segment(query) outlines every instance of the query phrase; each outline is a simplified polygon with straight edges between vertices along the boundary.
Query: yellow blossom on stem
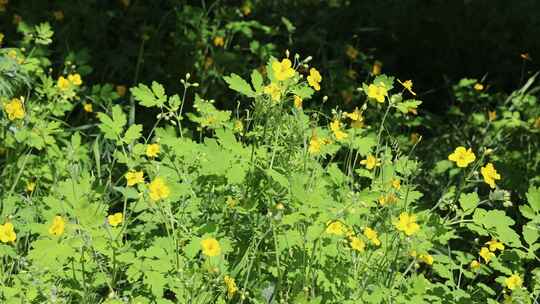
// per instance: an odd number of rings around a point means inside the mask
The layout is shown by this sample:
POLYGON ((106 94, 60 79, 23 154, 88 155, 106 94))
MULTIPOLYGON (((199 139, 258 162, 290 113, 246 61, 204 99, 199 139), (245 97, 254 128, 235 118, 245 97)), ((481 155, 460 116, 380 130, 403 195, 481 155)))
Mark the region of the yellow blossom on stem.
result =
POLYGON ((350 244, 351 248, 359 252, 363 252, 365 249, 366 244, 360 239, 357 237, 352 236, 351 238, 350 236, 350 244))
POLYGON ((27 182, 26 187, 26 191, 30 193, 34 191, 36 186, 36 183, 32 181, 28 181, 30 182, 27 182))
POLYGON ((378 238, 378 233, 374 230, 368 227, 366 227, 363 231, 364 236, 369 240, 370 240, 372 244, 376 246, 380 246, 381 244, 380 240, 378 238))
POLYGON ((345 52, 348 57, 352 60, 356 60, 359 54, 359 51, 357 49, 350 45, 347 45, 345 49, 345 52))
POLYGON ((326 232, 326 233, 331 234, 337 235, 339 236, 344 235, 347 231, 345 225, 338 221, 333 221, 327 225, 326 232))
POLYGON ((341 131, 340 126, 340 121, 338 120, 334 120, 334 121, 330 123, 330 128, 334 135, 338 141, 345 139, 348 137, 347 133, 341 131))
POLYGON ((416 215, 407 213, 408 212, 404 212, 400 214, 398 221, 394 222, 394 226, 395 226, 397 230, 404 232, 407 236, 410 236, 416 233, 420 228, 420 227, 416 222, 416 215))
POLYGON ((135 185, 139 183, 143 183, 144 181, 144 175, 143 171, 130 171, 125 174, 125 177, 127 181, 127 186, 131 186, 135 185))
POLYGON ((456 148, 454 152, 449 155, 448 158, 451 161, 456 162, 457 166, 462 168, 466 167, 476 159, 476 157, 471 148, 467 149, 465 147, 461 146, 456 148))
POLYGON ((490 251, 487 247, 482 247, 480 250, 479 254, 486 263, 489 263, 491 259, 495 257, 495 254, 490 251))
POLYGON ((108 219, 108 223, 113 227, 115 227, 117 226, 123 222, 123 214, 120 212, 113 214, 108 216, 107 221, 108 219))
POLYGON ((474 86, 474 88, 476 91, 480 91, 484 90, 484 85, 480 83, 476 83, 474 86))
POLYGON ((387 95, 388 91, 382 82, 381 84, 370 84, 367 89, 367 94, 368 98, 373 99, 380 103, 384 103, 385 99, 387 95))
POLYGON ((224 282, 226 286, 227 290, 227 294, 229 299, 231 299, 235 294, 238 290, 238 288, 235 282, 234 278, 231 277, 227 275, 224 278, 224 282))
POLYGON ((474 260, 469 264, 471 265, 469 265, 471 269, 475 270, 479 269, 481 265, 480 262, 476 261, 478 260, 474 260))
POLYGON ((69 80, 62 76, 60 76, 57 81, 57 85, 60 90, 68 90, 70 88, 71 84, 71 82, 69 80))
POLYGON ((321 148, 324 144, 324 141, 315 134, 315 132, 314 131, 310 139, 308 150, 309 153, 313 155, 313 154, 317 154, 320 152, 321 148))
POLYGON ((295 95, 294 98, 294 107, 298 109, 301 109, 303 104, 303 101, 301 97, 297 95, 295 95))
POLYGON ((504 283, 505 287, 511 290, 517 289, 522 287, 523 281, 519 275, 517 274, 512 274, 510 277, 506 278, 505 277, 504 283))
POLYGON ((63 234, 64 232, 65 227, 65 223, 64 219, 60 216, 55 216, 51 225, 48 230, 49 234, 56 236, 59 236, 63 234))
POLYGON ((398 198, 392 193, 388 194, 389 195, 379 197, 378 201, 382 207, 383 206, 389 204, 391 204, 397 202, 398 198))
POLYGON ((92 103, 85 102, 83 105, 83 110, 88 113, 92 113, 93 111, 93 107, 92 103))
POLYGON ((200 244, 204 255, 211 257, 217 256, 221 254, 221 247, 218 241, 214 238, 207 238, 203 240, 202 240, 200 244))
POLYGON ((4 105, 4 110, 8 116, 8 119, 12 121, 16 119, 23 119, 25 115, 25 111, 23 105, 24 97, 19 97, 21 98, 14 98, 8 103, 4 105))
POLYGON ((70 83, 76 86, 78 86, 82 85, 82 81, 81 76, 77 73, 75 74, 69 74, 67 78, 70 83))
POLYGON ((321 90, 320 89, 320 82, 322 81, 322 77, 318 71, 314 68, 312 68, 310 69, 310 73, 307 77, 308 84, 312 87, 317 91, 321 90))
POLYGON ((488 119, 490 122, 496 120, 497 116, 497 115, 496 111, 488 111, 488 119))
POLYGON ((418 259, 428 265, 432 265, 434 261, 434 259, 432 255, 428 254, 420 254, 419 256, 418 254, 418 259))
POLYGON ((375 61, 372 68, 371 74, 375 76, 378 75, 380 75, 382 70, 382 63, 379 61, 375 61))
POLYGON ((352 112, 350 113, 345 113, 345 116, 351 119, 351 127, 357 129, 362 128, 364 125, 364 119, 362 115, 362 113, 358 108, 354 108, 356 109, 352 112))
POLYGON ((222 47, 224 46, 224 42, 225 42, 223 37, 219 36, 217 36, 213 38, 213 42, 214 46, 218 47, 222 47))
POLYGON ((495 180, 500 180, 501 178, 500 173, 499 175, 492 163, 488 163, 488 164, 480 169, 480 170, 485 182, 486 183, 493 189, 496 187, 495 180))
POLYGON ((125 95, 127 91, 127 87, 124 85, 117 85, 115 89, 118 95, 121 97, 125 96, 125 95))
POLYGON ((16 240, 16 233, 15 233, 13 224, 11 222, 7 222, 3 225, 0 225, 0 241, 4 243, 13 242, 16 240))
POLYGON ((408 91, 413 95, 416 96, 416 93, 412 90, 413 84, 412 80, 407 80, 403 82, 400 82, 402 81, 398 79, 398 82, 408 91))
POLYGON ((270 96, 271 96, 272 101, 277 102, 279 102, 281 97, 281 90, 280 86, 274 83, 270 83, 270 84, 264 87, 264 93, 270 96))
POLYGON ((157 156, 160 152, 160 148, 159 144, 155 143, 156 144, 148 144, 146 148, 146 156, 152 158, 157 157, 157 156))
POLYGON ((158 177, 152 181, 149 186, 149 191, 150 199, 153 201, 157 201, 161 199, 165 199, 169 197, 170 193, 170 189, 169 188, 166 184, 163 178, 159 177, 158 177))
POLYGON ((489 246, 489 250, 493 252, 495 252, 498 250, 502 251, 506 248, 505 247, 503 243, 493 239, 489 241, 485 243, 485 244, 489 246))
POLYGON ((295 71, 292 67, 292 63, 287 57, 280 62, 276 60, 276 61, 272 62, 272 70, 276 79, 279 81, 283 81, 293 77, 295 75, 295 71))
POLYGON ((367 168, 365 169, 371 170, 380 165, 380 161, 374 156, 370 154, 371 155, 368 155, 366 159, 360 161, 360 164, 364 165, 367 168))
POLYGON ((397 190, 400 190, 401 186, 401 181, 398 179, 393 179, 391 183, 392 187, 397 190))

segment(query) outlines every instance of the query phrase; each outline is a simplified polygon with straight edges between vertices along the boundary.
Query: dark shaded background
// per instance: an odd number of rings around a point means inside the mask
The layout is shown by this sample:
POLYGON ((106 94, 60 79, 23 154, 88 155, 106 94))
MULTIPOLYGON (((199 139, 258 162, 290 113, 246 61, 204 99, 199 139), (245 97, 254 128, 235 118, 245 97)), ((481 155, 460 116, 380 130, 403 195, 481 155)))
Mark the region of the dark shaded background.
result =
POLYGON ((228 93, 219 75, 235 72, 241 74, 261 64, 268 58, 249 52, 249 42, 256 40, 263 44, 273 44, 273 56, 283 56, 285 49, 315 57, 314 64, 323 71, 325 94, 338 99, 341 91, 366 80, 369 66, 376 60, 383 61, 383 72, 405 79, 412 79, 426 109, 436 113, 443 113, 451 101, 447 88, 462 77, 485 78, 485 83, 490 87, 506 91, 514 90, 523 80, 528 71, 539 70, 536 58, 539 52, 540 22, 540 2, 532 0, 509 1, 493 0, 444 1, 440 0, 318 1, 299 0, 281 1, 131 1, 127 7, 121 1, 103 0, 68 1, 12 0, 1 17, 2 30, 7 33, 6 42, 17 38, 11 17, 16 13, 31 24, 49 20, 56 31, 53 49, 57 59, 54 65, 60 68, 68 52, 75 52, 78 58, 88 59, 87 65, 94 70, 84 78, 90 81, 132 85, 138 82, 148 83, 153 80, 163 83, 171 92, 180 91, 179 78, 188 71, 197 76, 197 62, 203 54, 213 54, 216 72, 213 77, 204 76, 208 87, 201 90, 211 98, 228 98, 228 93), (273 29, 271 34, 255 30, 252 39, 235 35, 224 49, 209 49, 212 31, 218 30, 229 22, 239 20, 248 21, 255 20, 273 29), (344 48, 349 43, 367 55, 355 63, 345 57, 344 48), (358 70, 359 78, 344 83, 341 79, 348 68, 358 70), (297 27, 293 33, 288 33, 280 17, 285 17, 297 27), (54 20, 52 12, 56 10, 62 10, 66 16, 63 21, 54 20), (245 17, 239 11, 246 3, 251 5, 251 13, 245 17), (525 61, 519 56, 528 52, 533 61, 525 61), (143 36, 147 38, 141 51, 143 36), (136 73, 138 59, 142 59, 136 73))

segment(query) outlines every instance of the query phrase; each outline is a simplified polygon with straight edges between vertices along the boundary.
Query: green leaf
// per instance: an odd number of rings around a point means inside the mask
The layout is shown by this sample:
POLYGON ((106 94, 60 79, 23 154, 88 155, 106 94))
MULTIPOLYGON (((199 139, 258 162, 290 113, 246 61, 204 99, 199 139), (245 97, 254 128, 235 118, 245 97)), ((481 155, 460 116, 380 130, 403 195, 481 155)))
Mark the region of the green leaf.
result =
POLYGON ((101 123, 99 126, 100 130, 104 133, 105 138, 113 140, 117 140, 121 135, 123 128, 127 122, 126 115, 122 112, 122 108, 117 105, 113 107, 113 114, 112 118, 104 113, 98 113, 97 116, 101 123))
POLYGON ((254 92, 249 84, 237 74, 232 73, 230 76, 224 76, 225 83, 226 82, 229 86, 229 88, 242 94, 249 97, 255 97, 255 92, 254 92))
POLYGON ((310 99, 314 92, 314 90, 309 87, 305 85, 301 85, 301 86, 294 87, 291 91, 293 94, 297 95, 303 99, 310 99))
POLYGON ((256 70, 252 70, 254 71, 251 74, 251 80, 253 87, 257 93, 260 93, 262 91, 263 87, 263 78, 261 74, 256 70))
POLYGON ((422 101, 411 99, 412 100, 407 100, 400 103, 396 104, 396 108, 401 112, 405 114, 409 112, 410 109, 417 109, 417 108, 421 103, 422 105, 422 101))
POLYGON ((459 201, 460 205, 463 210, 467 214, 473 211, 477 206, 480 201, 480 200, 477 193, 473 192, 474 193, 464 194, 466 193, 460 195, 459 201))
POLYGON ((131 125, 125 133, 123 139, 124 143, 129 144, 138 139, 141 137, 142 127, 142 125, 138 124, 133 124, 135 125, 131 125))
POLYGON ((377 140, 375 136, 370 135, 368 136, 362 136, 364 137, 359 136, 355 137, 352 141, 352 148, 357 150, 359 154, 363 156, 368 156, 366 155, 370 154, 372 148, 377 145, 377 140))
POLYGON ((285 188, 288 188, 289 186, 289 182, 287 178, 283 175, 271 168, 270 168, 266 170, 266 173, 275 181, 281 186, 285 188))
POLYGON ((529 205, 533 208, 535 212, 540 212, 540 187, 533 187, 531 186, 528 190, 527 194, 526 194, 529 205))
POLYGON ((139 84, 138 86, 130 89, 131 92, 134 98, 138 101, 140 105, 147 107, 162 107, 167 99, 165 93, 165 91, 162 85, 154 81, 151 86, 151 89, 147 86, 143 84, 139 84))
POLYGON ((539 231, 539 227, 533 224, 529 223, 529 224, 523 227, 523 236, 528 245, 532 245, 537 241, 540 235, 539 231))

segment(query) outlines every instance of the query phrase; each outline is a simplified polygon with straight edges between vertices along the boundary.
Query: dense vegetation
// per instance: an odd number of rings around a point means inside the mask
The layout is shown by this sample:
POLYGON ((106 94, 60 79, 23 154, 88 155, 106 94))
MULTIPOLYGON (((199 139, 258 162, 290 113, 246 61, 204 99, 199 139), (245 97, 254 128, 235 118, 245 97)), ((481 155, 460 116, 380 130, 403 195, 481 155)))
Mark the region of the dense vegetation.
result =
POLYGON ((496 0, 484 13, 484 19, 498 17, 498 23, 483 25, 480 17, 469 28, 453 26, 452 12, 462 12, 468 17, 480 15, 482 0, 446 5, 447 15, 435 18, 444 1, 379 1, 375 4, 359 1, 174 1, 0 1, 0 225, 0 303, 496 303, 540 303, 540 107, 534 61, 536 20, 534 1, 523 1, 508 8, 496 0), (475 51, 505 42, 502 48, 485 57, 475 51), (434 39, 439 29, 456 40, 434 39), (457 64, 468 57, 469 66, 457 64))

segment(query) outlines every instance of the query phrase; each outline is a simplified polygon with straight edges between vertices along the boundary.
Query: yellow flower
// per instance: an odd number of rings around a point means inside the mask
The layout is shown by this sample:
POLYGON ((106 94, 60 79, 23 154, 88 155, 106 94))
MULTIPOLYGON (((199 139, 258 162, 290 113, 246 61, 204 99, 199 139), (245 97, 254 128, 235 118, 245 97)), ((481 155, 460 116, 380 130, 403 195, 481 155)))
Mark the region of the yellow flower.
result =
POLYGON ((26 191, 31 193, 32 192, 35 190, 36 184, 35 182, 29 181, 28 183, 27 181, 26 187, 26 191))
POLYGON ((157 157, 157 156, 160 152, 160 148, 159 144, 148 144, 146 148, 146 156, 149 157, 154 158, 152 157, 157 157))
POLYGON ((341 131, 340 126, 340 121, 338 120, 334 120, 334 121, 330 123, 330 128, 338 141, 342 140, 348 137, 347 133, 341 131))
POLYGON ((351 127, 356 129, 361 128, 364 126, 364 119, 362 115, 362 112, 359 111, 358 108, 354 108, 356 109, 353 112, 349 113, 345 113, 345 116, 351 119, 352 120, 351 125, 351 127))
POLYGON ((521 288, 523 283, 523 281, 519 275, 517 274, 512 274, 512 275, 504 280, 504 284, 508 289, 513 290, 517 288, 521 288))
POLYGON ((369 240, 376 246, 380 246, 381 244, 380 240, 378 239, 378 235, 376 231, 368 227, 363 230, 364 237, 365 235, 368 240, 369 240))
POLYGON ((496 111, 488 111, 488 119, 490 122, 496 120, 497 116, 497 115, 496 111))
POLYGON ((403 82, 401 82, 398 78, 398 82, 408 91, 413 95, 416 96, 416 93, 412 90, 413 84, 412 80, 407 80, 403 82))
POLYGON ((71 84, 69 80, 62 76, 61 76, 58 78, 57 85, 60 90, 66 90, 70 88, 71 84))
POLYGON ((158 177, 152 181, 149 186, 149 194, 152 201, 157 201, 161 199, 166 199, 170 194, 170 190, 163 179, 159 177, 158 177))
POLYGON ((391 193, 386 196, 380 196, 378 200, 382 207, 383 206, 387 204, 391 204, 397 202, 397 197, 392 193, 391 193))
POLYGON ((125 174, 125 177, 127 181, 127 186, 131 186, 135 185, 139 183, 143 183, 144 181, 144 175, 143 171, 130 171, 125 174))
POLYGON ((490 251, 495 252, 498 250, 502 251, 502 250, 506 249, 505 248, 503 243, 493 239, 490 241, 486 242, 486 245, 488 245, 490 251))
POLYGON ((350 238, 350 244, 351 248, 359 252, 363 252, 365 249, 366 244, 360 239, 354 236, 350 238))
POLYGON ((359 53, 359 51, 357 49, 350 45, 347 45, 345 51, 346 55, 352 60, 354 60, 358 57, 359 53))
POLYGON ((64 17, 64 14, 62 10, 57 10, 53 12, 53 17, 54 15, 55 20, 59 21, 63 21, 64 17))
POLYGON ((298 109, 302 108, 303 102, 302 98, 299 96, 295 95, 294 98, 294 107, 298 109))
POLYGON ((112 227, 116 227, 117 226, 123 222, 123 214, 120 212, 113 214, 108 216, 108 222, 112 227))
POLYGON ((219 243, 216 239, 212 238, 208 238, 203 240, 202 240, 200 244, 201 245, 203 254, 207 256, 212 257, 220 255, 221 251, 221 248, 219 243))
POLYGON ((322 81, 322 77, 318 71, 314 68, 311 68, 310 71, 310 75, 307 76, 307 80, 309 85, 313 87, 316 91, 319 91, 320 89, 320 82, 322 81))
POLYGON ((230 196, 228 196, 225 203, 226 203, 226 205, 230 208, 232 208, 236 206, 237 204, 237 200, 230 196))
POLYGON ((434 259, 432 255, 428 254, 420 254, 418 257, 418 259, 428 265, 432 265, 434 261, 434 259))
POLYGON ((376 76, 377 75, 381 74, 382 67, 382 63, 379 61, 375 61, 374 65, 373 65, 371 73, 376 76))
POLYGON ((495 257, 495 254, 490 251, 487 247, 482 247, 479 253, 479 255, 483 258, 486 263, 489 263, 492 258, 495 257))
POLYGON ((316 154, 320 152, 321 148, 324 144, 324 141, 315 134, 315 132, 313 132, 312 136, 311 136, 309 144, 308 151, 311 154, 316 154))
POLYGON ((481 265, 477 260, 473 260, 470 264, 471 265, 469 265, 471 269, 475 270, 479 269, 481 265))
POLYGON ((84 111, 88 113, 92 113, 93 111, 93 107, 92 103, 85 102, 83 105, 83 107, 84 111))
POLYGON ((3 33, 0 33, 0 45, 1 45, 5 36, 3 33))
POLYGON ((234 278, 231 277, 227 275, 224 278, 224 282, 227 288, 227 293, 229 298, 232 298, 238 290, 238 288, 235 282, 234 278))
POLYGON ((417 232, 420 228, 420 227, 416 222, 416 215, 404 212, 400 214, 399 219, 398 221, 394 223, 394 225, 398 230, 403 232, 408 236, 410 236, 417 232))
POLYGON ((420 140, 420 134, 413 132, 410 136, 410 140, 412 144, 417 144, 420 140))
POLYGON ((75 74, 69 74, 68 77, 68 81, 72 84, 76 86, 78 86, 82 85, 82 81, 81 76, 77 73, 75 74))
POLYGON ((392 187, 397 190, 400 190, 401 184, 400 180, 398 179, 393 179, 391 183, 392 187))
POLYGON ((388 91, 382 82, 381 84, 371 84, 368 86, 367 93, 368 98, 373 99, 380 103, 384 103, 388 91))
POLYGON ((278 85, 274 83, 270 83, 270 84, 264 87, 264 93, 271 96, 272 101, 276 102, 280 102, 279 101, 281 97, 281 89, 278 85))
POLYGON ((293 77, 295 75, 295 71, 292 67, 292 63, 289 59, 285 58, 281 62, 277 61, 272 62, 272 69, 274 73, 275 78, 279 81, 283 81, 293 77))
POLYGON ((213 40, 213 44, 217 47, 223 47, 224 45, 224 38, 220 36, 215 36, 213 40))
POLYGON ((59 236, 63 234, 65 226, 65 222, 63 218, 60 216, 55 216, 52 224, 49 228, 48 232, 52 235, 59 236))
POLYGON ((241 9, 242 13, 244 16, 249 16, 247 15, 251 14, 252 10, 251 4, 250 2, 246 2, 242 5, 241 9))
POLYGON ((480 170, 485 182, 486 183, 493 189, 496 187, 495 182, 495 180, 500 180, 501 178, 500 174, 498 174, 492 163, 488 163, 487 165, 481 168, 481 170, 480 170))
POLYGON ((125 96, 125 95, 127 91, 127 90, 126 86, 122 85, 117 85, 115 89, 118 95, 121 97, 125 96))
POLYGON ((473 162, 476 158, 470 147, 468 150, 465 147, 461 146, 456 148, 454 152, 448 156, 448 160, 456 162, 457 166, 463 168, 467 167, 469 164, 473 162))
POLYGON ((370 154, 370 155, 366 156, 368 157, 359 163, 363 165, 367 168, 365 169, 371 170, 380 165, 380 161, 374 156, 370 154))
POLYGON ((474 86, 474 88, 476 91, 480 91, 484 90, 484 85, 480 83, 476 83, 474 86))
POLYGON ((19 97, 21 98, 14 98, 8 103, 4 105, 4 110, 8 116, 8 119, 12 121, 16 119, 23 119, 25 115, 25 111, 23 105, 24 97, 19 97))
POLYGON ((234 123, 234 132, 240 133, 241 132, 244 130, 244 126, 242 121, 240 120, 236 120, 234 123))
POLYGON ((15 233, 13 224, 11 222, 7 222, 3 225, 0 225, 0 241, 4 243, 13 242, 16 240, 16 233, 15 233))
POLYGON ((341 222, 337 221, 334 221, 329 224, 328 224, 326 229, 326 233, 340 236, 345 234, 346 232, 346 228, 341 222))

